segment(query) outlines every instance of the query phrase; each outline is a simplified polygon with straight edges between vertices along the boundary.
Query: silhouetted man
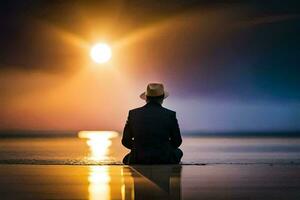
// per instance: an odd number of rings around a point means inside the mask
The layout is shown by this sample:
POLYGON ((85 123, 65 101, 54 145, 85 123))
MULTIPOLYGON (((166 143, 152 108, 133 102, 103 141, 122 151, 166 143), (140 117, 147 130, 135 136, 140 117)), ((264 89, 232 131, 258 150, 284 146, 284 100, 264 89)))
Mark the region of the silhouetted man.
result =
POLYGON ((158 83, 149 83, 146 91, 139 96, 148 103, 142 107, 138 108, 129 111, 128 118, 123 133, 122 144, 132 151, 124 157, 123 162, 125 164, 175 164, 179 163, 183 155, 182 151, 178 148, 181 144, 182 140, 175 112, 162 107, 163 100, 169 95, 164 89, 163 85, 158 83))

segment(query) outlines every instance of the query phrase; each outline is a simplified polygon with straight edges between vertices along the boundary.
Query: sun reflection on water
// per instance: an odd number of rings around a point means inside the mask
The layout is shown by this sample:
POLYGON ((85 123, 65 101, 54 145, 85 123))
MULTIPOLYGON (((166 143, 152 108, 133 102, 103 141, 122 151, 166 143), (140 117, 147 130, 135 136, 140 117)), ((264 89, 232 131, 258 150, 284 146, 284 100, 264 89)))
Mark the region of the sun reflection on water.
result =
POLYGON ((118 133, 114 131, 81 131, 78 133, 78 137, 81 138, 88 140, 86 142, 90 150, 90 154, 88 158, 89 160, 100 161, 106 160, 108 157, 109 151, 109 147, 110 147, 112 143, 111 139, 117 137, 118 133))
MULTIPOLYGON (((133 188, 133 178, 131 175, 130 171, 126 170, 124 171, 123 167, 102 166, 98 166, 94 165, 89 167, 89 171, 88 180, 89 184, 88 188, 89 196, 89 200, 94 200, 99 199, 103 200, 116 199, 130 199, 130 200, 134 199, 133 188)), ((82 139, 86 139, 86 143, 90 150, 89 154, 88 159, 94 161, 102 161, 107 160, 112 143, 111 139, 117 137, 119 133, 112 131, 80 131, 77 136, 82 139)))
POLYGON ((110 192, 110 187, 109 183, 110 181, 110 177, 108 171, 108 166, 90 166, 90 170, 88 179, 89 183, 88 192, 89 190, 89 200, 93 200, 100 199, 107 200, 111 199, 110 192))

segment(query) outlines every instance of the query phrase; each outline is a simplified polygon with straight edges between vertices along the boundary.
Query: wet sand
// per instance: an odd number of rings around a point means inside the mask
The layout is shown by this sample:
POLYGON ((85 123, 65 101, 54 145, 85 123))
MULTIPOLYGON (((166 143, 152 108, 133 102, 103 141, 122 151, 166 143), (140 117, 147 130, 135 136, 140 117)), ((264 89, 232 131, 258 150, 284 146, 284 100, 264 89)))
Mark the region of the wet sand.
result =
POLYGON ((0 166, 0 194, 1 200, 10 199, 88 199, 92 200, 97 199, 201 199, 291 199, 300 199, 300 165, 227 165, 207 165, 199 166, 189 165, 182 166, 178 165, 148 166, 126 166, 118 165, 112 166, 108 165, 98 166, 39 165, 17 165, 5 164, 0 166))

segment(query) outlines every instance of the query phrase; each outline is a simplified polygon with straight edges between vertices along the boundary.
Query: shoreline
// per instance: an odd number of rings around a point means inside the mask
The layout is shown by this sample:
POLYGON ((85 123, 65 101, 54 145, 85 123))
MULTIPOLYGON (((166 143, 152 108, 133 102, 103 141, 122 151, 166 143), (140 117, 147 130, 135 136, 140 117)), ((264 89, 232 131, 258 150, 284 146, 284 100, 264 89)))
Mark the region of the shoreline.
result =
POLYGON ((239 163, 228 163, 224 162, 208 163, 190 163, 170 164, 159 164, 145 165, 141 164, 133 165, 126 165, 120 162, 116 163, 72 163, 52 162, 12 162, 8 161, 3 163, 0 159, 0 165, 42 165, 67 166, 203 166, 224 165, 254 165, 277 166, 300 166, 300 161, 296 162, 292 162, 282 163, 284 162, 278 163, 280 162, 274 163, 250 163, 252 162, 246 163, 247 162, 239 163))

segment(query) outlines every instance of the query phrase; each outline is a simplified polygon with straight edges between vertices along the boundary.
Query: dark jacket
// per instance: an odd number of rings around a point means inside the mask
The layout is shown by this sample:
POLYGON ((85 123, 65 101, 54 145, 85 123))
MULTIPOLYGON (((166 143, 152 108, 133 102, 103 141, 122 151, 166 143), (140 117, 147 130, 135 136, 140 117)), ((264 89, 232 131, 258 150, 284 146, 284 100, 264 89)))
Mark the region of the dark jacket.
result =
POLYGON ((172 158, 172 154, 173 150, 178 148, 181 144, 182 140, 175 112, 162 107, 159 103, 151 102, 142 107, 128 111, 129 113, 128 117, 123 133, 122 144, 129 149, 131 149, 131 159, 130 163, 149 164, 158 163, 170 163, 170 159, 172 158))

